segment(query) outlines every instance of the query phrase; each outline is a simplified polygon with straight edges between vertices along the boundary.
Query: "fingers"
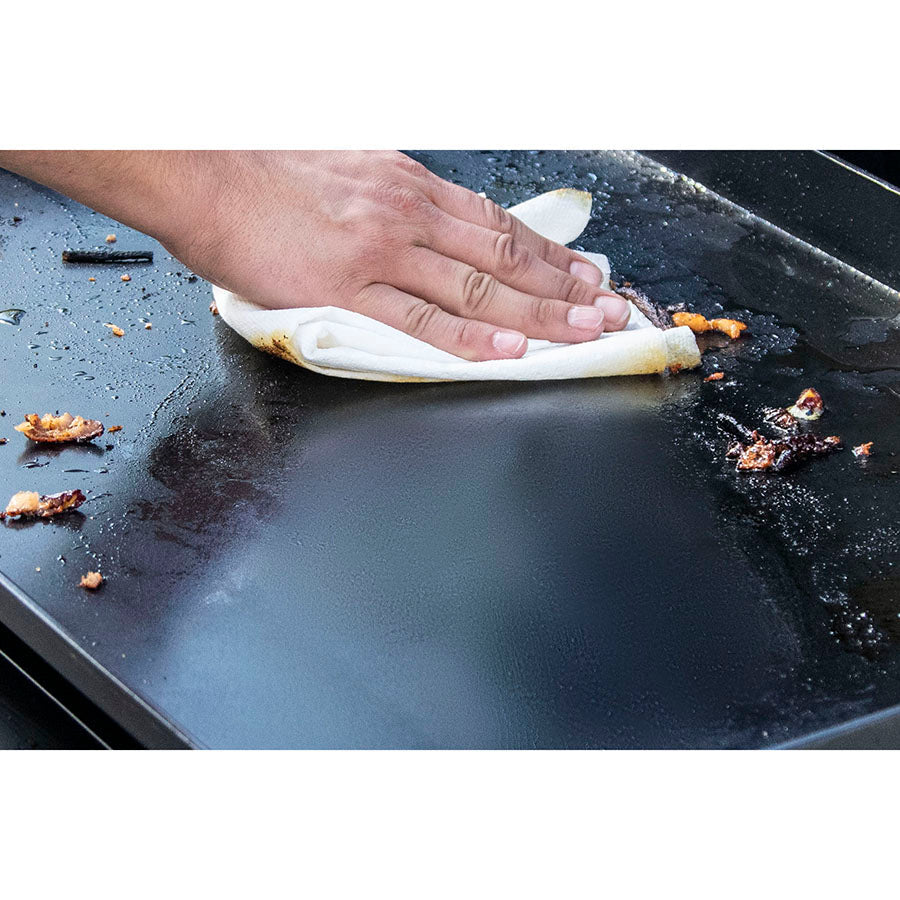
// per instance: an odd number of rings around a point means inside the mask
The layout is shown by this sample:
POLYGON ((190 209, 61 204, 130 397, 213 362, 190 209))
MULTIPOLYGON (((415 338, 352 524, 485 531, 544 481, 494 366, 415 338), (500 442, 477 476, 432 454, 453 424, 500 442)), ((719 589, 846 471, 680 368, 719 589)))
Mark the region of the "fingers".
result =
MULTIPOLYGON (((596 306, 603 310, 606 330, 615 331, 624 328, 628 320, 630 310, 626 301, 617 294, 592 286, 585 281, 555 267, 528 248, 509 232, 497 232, 448 216, 433 231, 429 247, 447 257, 466 263, 481 272, 490 274, 503 284, 533 298, 544 298, 582 305, 596 306)), ((445 298, 424 294, 430 299, 440 302, 445 298)), ((568 340, 565 338, 548 338, 555 340, 568 340)), ((526 331, 532 337, 540 336, 526 331)))
POLYGON ((534 296, 516 290, 478 269, 440 254, 429 248, 420 247, 411 252, 396 284, 437 305, 456 316, 514 330, 529 337, 564 343, 582 342, 596 339, 603 332, 604 314, 598 307, 571 303, 551 298, 534 296))
POLYGON ((525 334, 477 320, 460 318, 447 312, 439 306, 384 284, 371 284, 358 294, 354 306, 356 311, 382 322, 461 358, 472 361, 522 357, 527 347, 525 334))
POLYGON ((524 248, 528 249, 560 271, 573 275, 586 281, 593 286, 599 285, 603 276, 598 268, 575 252, 545 238, 530 229, 497 204, 457 185, 438 179, 432 185, 434 203, 455 218, 498 232, 510 234, 524 248))

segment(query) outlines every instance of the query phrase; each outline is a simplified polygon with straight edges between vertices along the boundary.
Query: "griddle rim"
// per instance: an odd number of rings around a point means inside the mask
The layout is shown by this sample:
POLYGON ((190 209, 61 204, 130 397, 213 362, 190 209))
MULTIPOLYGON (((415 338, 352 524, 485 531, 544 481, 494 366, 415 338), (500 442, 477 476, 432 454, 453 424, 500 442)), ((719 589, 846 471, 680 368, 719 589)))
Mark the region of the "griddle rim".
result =
POLYGON ((199 749, 204 745, 178 728, 106 668, 90 657, 64 629, 9 578, 0 571, 0 619, 23 643, 37 654, 63 678, 78 689, 88 700, 120 726, 142 746, 149 749, 199 749))

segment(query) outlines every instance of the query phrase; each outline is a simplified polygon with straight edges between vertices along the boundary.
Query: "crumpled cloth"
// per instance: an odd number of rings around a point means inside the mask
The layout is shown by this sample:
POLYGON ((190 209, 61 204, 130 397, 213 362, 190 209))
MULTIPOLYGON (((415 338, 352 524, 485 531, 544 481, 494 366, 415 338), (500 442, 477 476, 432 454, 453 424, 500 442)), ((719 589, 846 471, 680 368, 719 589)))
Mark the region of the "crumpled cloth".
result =
MULTIPOLYGON (((327 306, 269 310, 218 287, 212 289, 221 319, 256 347, 321 374, 366 380, 394 381, 547 380, 658 373, 670 368, 690 368, 700 364, 700 355, 693 333, 686 327, 658 330, 634 306, 626 330, 602 335, 592 342, 562 344, 532 339, 523 358, 472 362, 462 359, 364 315, 336 307, 327 306)), ((590 219, 590 193, 565 189, 546 193, 508 210, 547 238, 566 244, 576 239, 590 219)), ((609 262, 603 254, 582 253, 604 272, 603 288, 609 287, 609 262)))

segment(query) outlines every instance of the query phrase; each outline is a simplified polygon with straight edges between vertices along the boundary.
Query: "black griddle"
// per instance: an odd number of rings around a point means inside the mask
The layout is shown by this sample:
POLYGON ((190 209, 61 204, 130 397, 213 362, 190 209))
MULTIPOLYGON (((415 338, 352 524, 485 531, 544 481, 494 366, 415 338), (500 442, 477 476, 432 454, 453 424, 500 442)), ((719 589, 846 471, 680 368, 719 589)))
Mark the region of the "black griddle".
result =
POLYGON ((595 215, 578 246, 608 253, 616 271, 661 301, 748 320, 752 337, 708 350, 701 373, 537 384, 389 385, 322 378, 255 351, 206 311, 211 291, 153 241, 23 178, 0 172, 0 309, 24 309, 18 325, 0 323, 0 436, 0 482, 5 490, 83 488, 91 498, 81 511, 54 522, 0 526, 0 642, 66 696, 64 702, 113 745, 232 747, 566 748, 840 746, 874 732, 873 745, 891 744, 900 696, 900 416, 900 312, 895 247, 900 228, 900 196, 821 155, 542 152, 414 153, 437 173, 508 204, 563 185, 592 190, 595 215), (808 385, 822 392, 829 410, 817 426, 854 444, 873 439, 876 455, 861 463, 846 450, 783 477, 734 473, 717 414, 757 423, 761 407, 788 404, 808 385), (24 412, 59 409, 125 426, 91 445, 43 451, 12 431, 24 412), (60 251, 100 247, 111 230, 120 249, 153 249, 152 266, 66 266, 60 251), (95 595, 76 587, 82 572, 100 567, 109 582, 95 595), (724 383, 702 383, 714 368, 728 373, 724 383), (117 339, 102 323, 126 329, 117 339))

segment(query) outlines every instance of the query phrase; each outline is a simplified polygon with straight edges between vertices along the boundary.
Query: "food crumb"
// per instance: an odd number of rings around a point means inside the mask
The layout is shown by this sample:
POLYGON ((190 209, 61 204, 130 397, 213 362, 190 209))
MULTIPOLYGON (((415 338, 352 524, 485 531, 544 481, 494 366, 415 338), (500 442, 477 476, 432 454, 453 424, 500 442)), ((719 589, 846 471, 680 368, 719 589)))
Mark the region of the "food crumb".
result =
POLYGON ((40 495, 36 492, 30 491, 20 491, 13 495, 4 511, 0 511, 0 521, 9 517, 32 517, 47 518, 76 508, 85 502, 86 498, 80 489, 72 491, 65 491, 50 495, 40 495))
POLYGON ((145 330, 148 330, 152 329, 152 323, 147 322, 144 326, 145 330))
POLYGON ((871 454, 871 449, 874 442, 867 442, 852 448, 852 453, 857 457, 869 457, 871 454))
POLYGON ((39 567, 35 567, 35 572, 40 572, 41 570, 41 568, 39 567))
POLYGON ((90 571, 86 574, 81 576, 80 583, 81 587, 91 590, 95 590, 99 588, 103 582, 103 577, 100 572, 90 571))
POLYGON ((107 430, 108 434, 109 433, 117 432, 122 430, 123 426, 119 425, 113 425, 115 426, 110 426, 107 430))
POLYGON ((105 239, 106 243, 115 243, 117 239, 116 235, 114 234, 108 234, 105 239))
POLYGON ((81 442, 90 440, 103 434, 103 426, 100 421, 87 419, 81 416, 73 416, 69 413, 55 416, 49 413, 39 417, 36 413, 25 414, 25 421, 14 428, 29 439, 39 443, 81 442))
POLYGON ((815 389, 807 388, 801 394, 793 405, 787 410, 790 415, 797 419, 815 420, 821 417, 824 410, 824 404, 821 396, 815 389))
POLYGON ((88 280, 90 282, 96 282, 96 278, 94 277, 89 277, 88 280))
POLYGON ((4 437, 5 438, 0 438, 0 445, 4 445, 8 443, 8 439, 4 437))
POLYGON ((215 300, 213 299, 209 305, 209 309, 213 316, 219 315, 219 311, 215 300))
POLYGON ((704 378, 704 382, 709 382, 722 380, 724 377, 724 372, 715 372, 704 378))
POLYGON ((121 275, 121 281, 125 282, 129 282, 131 279, 130 275, 126 274, 121 275))
POLYGON ((105 327, 110 328, 113 334, 118 337, 123 337, 125 333, 123 329, 111 323, 103 323, 105 327))
POLYGON ((734 339, 740 338, 742 332, 748 328, 746 324, 736 320, 724 318, 719 318, 708 320, 700 314, 679 311, 672 314, 673 323, 677 326, 687 326, 695 333, 703 333, 713 330, 718 331, 734 339))

